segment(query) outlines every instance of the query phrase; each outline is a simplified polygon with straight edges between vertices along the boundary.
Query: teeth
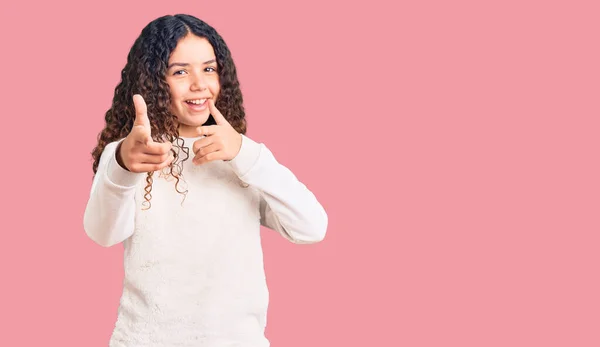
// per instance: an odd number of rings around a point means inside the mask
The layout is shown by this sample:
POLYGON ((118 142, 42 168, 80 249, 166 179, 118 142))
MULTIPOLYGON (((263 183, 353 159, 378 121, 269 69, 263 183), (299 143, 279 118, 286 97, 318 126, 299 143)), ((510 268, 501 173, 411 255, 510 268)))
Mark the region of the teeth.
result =
POLYGON ((200 105, 205 103, 206 99, 196 99, 194 100, 187 100, 186 102, 193 104, 200 105))

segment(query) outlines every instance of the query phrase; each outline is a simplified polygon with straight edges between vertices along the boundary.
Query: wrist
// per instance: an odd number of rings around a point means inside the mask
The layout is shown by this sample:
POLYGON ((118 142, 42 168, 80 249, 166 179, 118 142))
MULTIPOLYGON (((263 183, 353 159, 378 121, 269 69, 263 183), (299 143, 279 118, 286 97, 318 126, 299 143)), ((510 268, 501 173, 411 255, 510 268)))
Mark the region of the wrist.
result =
POLYGON ((121 152, 122 145, 124 141, 125 140, 121 141, 120 141, 116 149, 115 154, 116 162, 124 169, 128 171, 130 171, 126 166, 123 161, 122 155, 121 152))
POLYGON ((227 160, 225 161, 230 161, 236 158, 239 154, 241 150, 243 140, 242 135, 243 134, 237 133, 238 136, 237 149, 233 156, 227 160))
POLYGON ((121 140, 114 148, 110 159, 107 165, 107 175, 108 181, 117 186, 124 187, 132 187, 138 184, 143 179, 144 173, 136 173, 128 170, 125 165, 118 162, 119 159, 122 163, 122 157, 120 151, 121 144, 123 141, 121 140))
POLYGON ((236 156, 228 162, 236 174, 241 177, 248 173, 256 163, 260 155, 263 145, 254 141, 246 136, 240 134, 242 142, 241 141, 240 149, 236 156))

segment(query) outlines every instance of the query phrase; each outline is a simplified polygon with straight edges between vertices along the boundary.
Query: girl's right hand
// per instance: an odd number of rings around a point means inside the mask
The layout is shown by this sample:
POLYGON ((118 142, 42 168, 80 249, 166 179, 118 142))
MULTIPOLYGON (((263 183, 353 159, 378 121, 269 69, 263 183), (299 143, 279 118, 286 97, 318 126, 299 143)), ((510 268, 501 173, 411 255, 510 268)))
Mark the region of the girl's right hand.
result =
POLYGON ((174 158, 171 153, 172 144, 168 142, 164 143, 156 142, 152 141, 150 122, 147 113, 147 108, 144 100, 141 95, 137 94, 133 96, 133 98, 136 115, 133 127, 130 133, 121 143, 117 151, 117 162, 125 169, 129 171, 138 173, 145 172, 151 172, 159 170, 171 164, 174 158))

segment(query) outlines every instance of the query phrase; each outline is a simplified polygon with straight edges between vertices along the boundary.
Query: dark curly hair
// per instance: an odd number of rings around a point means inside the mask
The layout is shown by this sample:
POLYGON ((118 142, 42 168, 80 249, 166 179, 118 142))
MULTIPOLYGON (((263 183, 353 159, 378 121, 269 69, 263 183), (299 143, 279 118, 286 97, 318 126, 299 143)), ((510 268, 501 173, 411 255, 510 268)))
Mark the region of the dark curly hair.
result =
MULTIPOLYGON (((93 173, 97 172, 100 157, 107 144, 126 137, 131 131, 135 118, 135 111, 132 96, 139 93, 146 101, 152 136, 155 141, 169 141, 173 143, 172 152, 175 158, 168 171, 176 180, 176 191, 185 195, 187 191, 179 191, 180 176, 182 172, 182 162, 189 158, 188 150, 184 146, 184 140, 179 137, 177 117, 170 111, 171 99, 170 89, 165 77, 170 56, 180 39, 190 34, 207 39, 213 47, 216 57, 220 88, 220 92, 215 104, 230 124, 241 134, 246 134, 246 122, 242 95, 234 63, 229 49, 224 41, 214 28, 196 17, 184 14, 162 16, 149 23, 143 30, 134 43, 128 55, 126 64, 121 73, 121 80, 116 87, 111 107, 105 114, 105 126, 98 136, 98 143, 91 153, 93 158, 93 173), (185 158, 178 153, 185 153, 185 158)), ((153 172, 148 172, 146 179, 145 196, 145 204, 150 208, 153 172)), ((216 124, 212 114, 204 125, 216 124)))

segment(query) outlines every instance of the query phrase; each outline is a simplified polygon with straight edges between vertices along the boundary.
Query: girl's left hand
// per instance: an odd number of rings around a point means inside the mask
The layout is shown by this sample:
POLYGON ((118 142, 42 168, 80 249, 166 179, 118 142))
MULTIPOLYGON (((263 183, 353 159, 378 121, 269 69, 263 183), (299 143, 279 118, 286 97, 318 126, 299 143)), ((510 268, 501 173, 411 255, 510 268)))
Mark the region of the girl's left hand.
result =
POLYGON ((205 126, 199 127, 199 136, 205 135, 205 137, 195 141, 192 148, 195 155, 193 163, 197 165, 203 164, 211 161, 218 160, 228 161, 232 159, 239 153, 242 142, 242 135, 235 130, 215 106, 213 100, 208 99, 210 113, 216 121, 216 125, 205 126))

